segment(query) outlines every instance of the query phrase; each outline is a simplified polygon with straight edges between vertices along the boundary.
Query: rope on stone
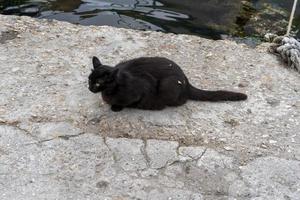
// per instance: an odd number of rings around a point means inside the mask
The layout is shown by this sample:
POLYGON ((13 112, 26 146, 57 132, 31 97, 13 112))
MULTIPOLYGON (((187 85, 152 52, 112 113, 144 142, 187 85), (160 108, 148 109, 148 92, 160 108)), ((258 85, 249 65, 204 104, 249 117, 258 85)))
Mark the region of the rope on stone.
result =
POLYGON ((266 34, 265 38, 274 44, 272 44, 269 49, 270 52, 278 55, 282 58, 284 62, 286 62, 288 66, 300 72, 300 42, 294 38, 289 36, 278 36, 271 34, 266 34))
POLYGON ((269 33, 265 35, 265 39, 268 41, 274 43, 270 46, 269 50, 270 52, 278 55, 282 58, 284 62, 286 62, 288 66, 296 70, 300 73, 300 42, 296 39, 290 36, 290 32, 292 25, 293 20, 295 11, 296 10, 297 0, 294 0, 294 2, 288 26, 286 35, 284 36, 278 36, 274 34, 269 33))

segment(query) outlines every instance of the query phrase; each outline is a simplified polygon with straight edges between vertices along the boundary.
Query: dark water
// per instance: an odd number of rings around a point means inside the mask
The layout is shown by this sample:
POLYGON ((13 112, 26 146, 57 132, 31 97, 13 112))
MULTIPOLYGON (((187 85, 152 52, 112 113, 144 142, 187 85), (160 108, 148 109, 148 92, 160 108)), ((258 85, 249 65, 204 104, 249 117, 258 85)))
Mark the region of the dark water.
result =
MULTIPOLYGON (((151 30, 178 33, 193 34, 215 39, 220 38, 221 34, 234 35, 251 36, 252 33, 246 32, 242 29, 246 22, 238 18, 243 10, 241 0, 162 0, 158 1, 154 0, 0 0, 0 11, 11 6, 29 3, 34 3, 39 5, 42 11, 34 17, 62 20, 84 25, 109 25, 117 27, 129 28, 143 30, 151 30)), ((259 11, 264 3, 269 3, 275 8, 279 8, 288 12, 292 6, 293 0, 248 0, 256 10, 254 12, 259 11)), ((300 26, 300 7, 298 4, 295 23, 298 26, 293 29, 296 31, 300 26)), ((288 16, 285 16, 286 20, 288 20, 288 16)))

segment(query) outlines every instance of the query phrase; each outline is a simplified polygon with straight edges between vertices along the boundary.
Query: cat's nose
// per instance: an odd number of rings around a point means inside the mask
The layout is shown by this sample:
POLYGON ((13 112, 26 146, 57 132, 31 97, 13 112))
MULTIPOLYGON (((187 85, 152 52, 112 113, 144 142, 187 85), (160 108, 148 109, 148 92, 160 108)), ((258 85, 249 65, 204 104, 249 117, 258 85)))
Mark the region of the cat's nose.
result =
POLYGON ((94 89, 90 90, 92 93, 97 93, 97 90, 92 90, 94 89))

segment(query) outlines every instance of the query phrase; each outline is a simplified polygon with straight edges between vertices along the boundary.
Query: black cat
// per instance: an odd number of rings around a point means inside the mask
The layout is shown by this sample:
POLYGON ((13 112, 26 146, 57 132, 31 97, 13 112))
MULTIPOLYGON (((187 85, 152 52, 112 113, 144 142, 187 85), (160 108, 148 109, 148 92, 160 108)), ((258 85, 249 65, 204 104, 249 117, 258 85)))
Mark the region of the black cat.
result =
POLYGON ((103 100, 111 106, 112 111, 120 111, 125 107, 136 108, 150 110, 159 110, 163 109, 167 106, 179 106, 184 104, 188 99, 202 101, 210 101, 214 102, 219 101, 238 101, 247 99, 247 95, 240 93, 220 90, 218 91, 209 91, 197 89, 190 84, 187 78, 179 66, 171 60, 160 57, 143 57, 119 63, 114 67, 103 65, 101 63, 97 57, 93 57, 93 64, 94 68, 89 76, 89 90, 94 93, 101 92, 103 100))

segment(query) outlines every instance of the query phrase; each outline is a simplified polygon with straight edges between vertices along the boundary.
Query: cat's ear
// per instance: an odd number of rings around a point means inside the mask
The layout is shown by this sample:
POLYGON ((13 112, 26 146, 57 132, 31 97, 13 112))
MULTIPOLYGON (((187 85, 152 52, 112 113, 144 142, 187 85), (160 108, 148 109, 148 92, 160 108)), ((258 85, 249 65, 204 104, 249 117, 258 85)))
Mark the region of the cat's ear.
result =
POLYGON ((102 65, 99 59, 98 59, 95 55, 92 59, 94 69, 95 69, 100 66, 102 65))

